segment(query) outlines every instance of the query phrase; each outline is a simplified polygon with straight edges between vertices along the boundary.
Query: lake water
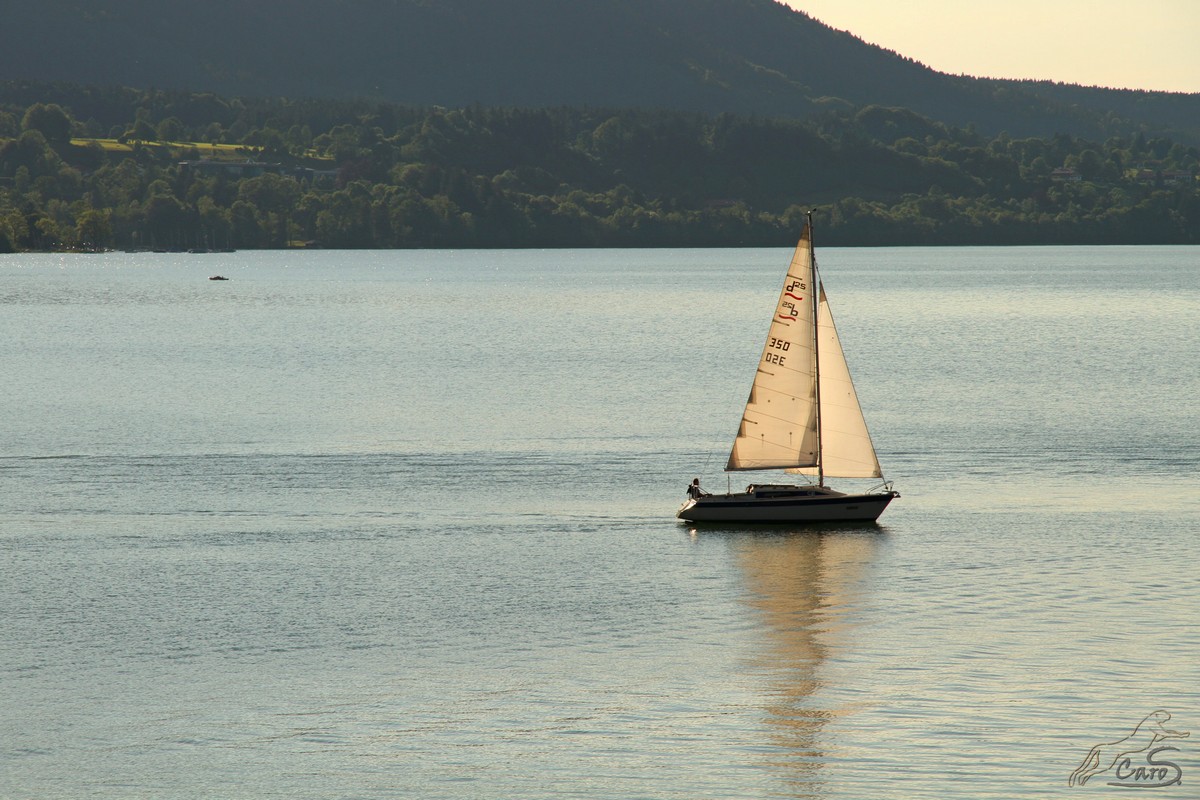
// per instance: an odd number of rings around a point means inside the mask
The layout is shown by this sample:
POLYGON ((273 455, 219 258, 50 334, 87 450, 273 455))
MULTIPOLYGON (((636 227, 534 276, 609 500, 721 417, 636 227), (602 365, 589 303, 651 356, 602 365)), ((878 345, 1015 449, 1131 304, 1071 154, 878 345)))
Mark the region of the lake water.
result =
POLYGON ((0 256, 0 798, 1018 798, 1128 796, 1110 783, 1178 782, 1138 796, 1200 797, 1200 411, 1200 248, 822 249, 819 262, 884 470, 902 495, 874 526, 695 529, 673 519, 691 477, 724 490, 724 465, 790 251, 285 252, 181 255, 0 256), (1156 710, 1125 761, 1072 788, 1067 780, 1094 745, 1123 739, 1156 710))

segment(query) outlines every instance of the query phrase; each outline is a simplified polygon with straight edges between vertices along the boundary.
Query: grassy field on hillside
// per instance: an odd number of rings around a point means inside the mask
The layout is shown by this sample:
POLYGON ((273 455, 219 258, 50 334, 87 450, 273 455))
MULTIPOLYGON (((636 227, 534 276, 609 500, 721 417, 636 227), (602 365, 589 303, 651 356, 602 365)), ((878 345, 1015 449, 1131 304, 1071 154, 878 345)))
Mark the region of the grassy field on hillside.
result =
POLYGON ((94 144, 111 153, 131 153, 136 147, 153 148, 166 148, 176 153, 195 152, 202 157, 217 160, 238 160, 256 156, 261 152, 261 148, 236 144, 217 144, 202 142, 174 142, 135 140, 124 140, 101 138, 72 138, 71 145, 85 147, 94 144))
MULTIPOLYGON (((106 152, 114 154, 124 154, 131 153, 138 147, 158 150, 163 149, 170 151, 173 157, 196 157, 220 161, 240 161, 259 158, 264 150, 260 147, 241 144, 217 144, 205 142, 185 142, 138 140, 123 140, 108 138, 71 138, 70 145, 81 147, 96 145, 106 152)), ((332 162, 332 158, 321 155, 311 150, 303 154, 303 158, 308 161, 332 162)))

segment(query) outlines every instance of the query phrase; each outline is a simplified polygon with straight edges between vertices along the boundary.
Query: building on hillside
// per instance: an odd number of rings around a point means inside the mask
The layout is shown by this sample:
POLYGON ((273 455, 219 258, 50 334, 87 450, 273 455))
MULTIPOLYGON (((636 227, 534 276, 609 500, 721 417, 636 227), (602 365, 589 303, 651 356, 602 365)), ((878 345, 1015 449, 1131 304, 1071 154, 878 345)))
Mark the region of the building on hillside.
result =
POLYGON ((205 175, 217 175, 221 174, 231 177, 255 177, 263 174, 268 171, 277 173, 281 171, 281 165, 249 160, 243 161, 221 161, 209 159, 181 161, 177 164, 181 171, 188 171, 205 175))

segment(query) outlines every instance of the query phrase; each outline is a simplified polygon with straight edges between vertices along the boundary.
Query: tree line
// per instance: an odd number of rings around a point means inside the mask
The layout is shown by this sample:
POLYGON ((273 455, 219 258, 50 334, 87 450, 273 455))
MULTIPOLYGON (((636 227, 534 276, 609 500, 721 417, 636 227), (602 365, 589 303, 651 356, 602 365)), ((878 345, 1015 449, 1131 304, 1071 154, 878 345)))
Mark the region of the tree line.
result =
POLYGON ((1118 135, 1100 143, 1066 135, 1043 138, 980 135, 974 129, 947 126, 902 109, 837 107, 810 121, 628 109, 419 108, 354 101, 230 99, 198 93, 10 85, 0 96, 0 251, 91 249, 279 248, 299 245, 344 248, 777 246, 796 238, 806 209, 817 207, 827 245, 962 244, 1200 243, 1200 150, 1168 139, 1118 135))

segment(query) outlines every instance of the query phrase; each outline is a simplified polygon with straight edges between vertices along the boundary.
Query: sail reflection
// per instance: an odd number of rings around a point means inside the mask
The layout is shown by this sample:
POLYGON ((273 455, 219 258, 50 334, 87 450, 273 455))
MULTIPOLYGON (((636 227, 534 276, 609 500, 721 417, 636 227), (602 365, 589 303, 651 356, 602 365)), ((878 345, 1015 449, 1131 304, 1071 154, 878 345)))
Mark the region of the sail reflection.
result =
POLYGON ((851 649, 853 632, 862 619, 864 578, 880 542, 878 525, 864 527, 798 531, 749 531, 727 536, 744 578, 747 604, 756 610, 765 639, 763 647, 752 657, 749 669, 763 679, 765 696, 764 717, 772 747, 771 763, 795 798, 822 798, 821 770, 829 755, 824 729, 830 721, 853 710, 841 686, 828 684, 827 664, 851 649))

